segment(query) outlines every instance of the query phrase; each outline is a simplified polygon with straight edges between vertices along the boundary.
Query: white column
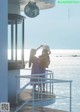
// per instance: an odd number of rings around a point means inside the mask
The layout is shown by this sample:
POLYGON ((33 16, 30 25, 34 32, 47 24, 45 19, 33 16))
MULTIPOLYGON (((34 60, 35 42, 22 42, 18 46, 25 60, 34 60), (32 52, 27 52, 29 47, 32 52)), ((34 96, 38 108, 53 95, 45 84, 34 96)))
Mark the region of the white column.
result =
POLYGON ((8 100, 8 62, 7 53, 7 49, 8 37, 7 39, 8 35, 7 37, 8 27, 8 0, 0 0, 0 102, 7 102, 8 100))

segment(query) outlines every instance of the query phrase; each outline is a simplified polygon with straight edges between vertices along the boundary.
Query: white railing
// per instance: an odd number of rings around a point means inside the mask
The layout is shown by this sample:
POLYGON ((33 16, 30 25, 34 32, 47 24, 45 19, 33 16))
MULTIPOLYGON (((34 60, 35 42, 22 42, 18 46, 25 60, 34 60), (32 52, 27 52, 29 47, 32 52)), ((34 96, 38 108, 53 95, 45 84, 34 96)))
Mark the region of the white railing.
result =
MULTIPOLYGON (((37 83, 38 87, 40 86, 38 85, 40 80, 41 83, 43 80, 52 79, 54 79, 54 73, 52 71, 48 70, 46 70, 46 73, 41 74, 37 74, 27 75, 29 74, 25 75, 17 76, 15 77, 22 79, 20 78, 32 79, 30 78, 35 79, 37 79, 37 83), (44 77, 46 78, 43 78, 44 77)), ((29 85, 32 84, 30 82, 26 84, 25 83, 24 87, 23 87, 16 93, 18 94, 23 90, 29 85)), ((50 83, 50 91, 48 91, 54 93, 53 92, 53 85, 54 84, 50 83)), ((48 87, 46 83, 46 90, 47 92, 48 90, 47 86, 48 87)), ((24 69, 27 70, 32 70, 30 69, 24 69)))
MULTIPOLYGON (((35 101, 37 101, 37 103, 40 103, 39 101, 43 101, 41 103, 43 102, 44 98, 44 96, 45 95, 51 95, 51 98, 52 99, 54 99, 57 97, 54 97, 54 83, 69 83, 70 87, 69 85, 70 89, 69 88, 70 92, 69 97, 65 97, 64 95, 65 98, 69 98, 70 100, 70 104, 69 108, 70 106, 69 111, 71 112, 71 106, 72 102, 71 101, 72 97, 71 99, 72 95, 72 90, 71 92, 72 88, 71 82, 73 81, 70 80, 64 80, 54 79, 54 76, 52 71, 47 70, 45 74, 36 74, 33 75, 32 73, 32 76, 27 74, 27 75, 16 76, 16 78, 18 78, 23 79, 21 78, 26 79, 30 79, 28 80, 32 79, 30 78, 37 79, 37 82, 33 82, 35 81, 31 82, 28 83, 18 91, 16 95, 16 101, 18 104, 18 97, 21 92, 27 87, 30 85, 32 85, 32 87, 34 88, 34 85, 37 84, 37 89, 36 87, 37 91, 37 98, 35 98, 35 93, 34 89, 33 89, 32 90, 32 98, 30 99, 26 99, 26 101, 25 102, 21 104, 22 105, 18 107, 15 111, 15 112, 19 112, 19 110, 23 108, 25 105, 31 102, 32 108, 32 112, 35 112, 35 107, 34 109, 35 105, 35 101), (40 87, 44 86, 42 85, 45 84, 45 93, 43 93, 42 89, 43 91, 43 89, 38 87, 42 86, 40 87), (44 79, 43 77, 45 75, 44 79)), ((45 99, 48 100, 46 99, 50 99, 49 97, 46 97, 45 99)), ((43 104, 42 106, 44 106, 43 104)))

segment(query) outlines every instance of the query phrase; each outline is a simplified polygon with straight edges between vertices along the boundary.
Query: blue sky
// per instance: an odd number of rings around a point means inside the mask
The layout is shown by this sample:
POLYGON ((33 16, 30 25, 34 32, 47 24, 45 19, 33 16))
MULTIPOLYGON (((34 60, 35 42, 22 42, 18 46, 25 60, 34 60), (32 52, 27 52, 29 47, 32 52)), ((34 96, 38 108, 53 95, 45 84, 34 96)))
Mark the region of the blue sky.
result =
POLYGON ((39 15, 37 17, 33 18, 26 17, 25 24, 25 48, 35 48, 42 44, 47 44, 51 47, 49 48, 56 49, 80 49, 80 4, 66 4, 68 5, 64 4, 63 5, 61 4, 55 4, 57 5, 53 8, 44 10, 41 10, 39 15))

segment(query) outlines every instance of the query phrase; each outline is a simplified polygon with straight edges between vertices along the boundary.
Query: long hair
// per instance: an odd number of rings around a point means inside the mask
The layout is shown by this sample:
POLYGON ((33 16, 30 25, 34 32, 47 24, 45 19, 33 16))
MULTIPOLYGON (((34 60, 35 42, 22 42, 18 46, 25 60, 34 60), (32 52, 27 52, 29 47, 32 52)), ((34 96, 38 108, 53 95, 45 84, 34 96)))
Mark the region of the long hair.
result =
POLYGON ((29 67, 31 67, 32 62, 33 64, 33 59, 36 53, 36 50, 35 49, 31 49, 30 53, 29 62, 29 67))

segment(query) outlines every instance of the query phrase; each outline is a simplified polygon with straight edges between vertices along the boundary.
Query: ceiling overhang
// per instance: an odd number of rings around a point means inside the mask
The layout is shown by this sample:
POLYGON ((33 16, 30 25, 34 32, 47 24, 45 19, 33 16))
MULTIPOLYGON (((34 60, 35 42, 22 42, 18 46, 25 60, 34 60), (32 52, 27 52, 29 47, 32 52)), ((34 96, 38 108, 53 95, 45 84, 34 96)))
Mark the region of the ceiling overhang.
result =
POLYGON ((20 11, 24 11, 24 8, 28 3, 30 1, 36 2, 36 4, 39 8, 40 10, 45 9, 51 8, 55 6, 55 0, 8 0, 8 4, 10 5, 11 4, 19 7, 20 9, 20 11))

